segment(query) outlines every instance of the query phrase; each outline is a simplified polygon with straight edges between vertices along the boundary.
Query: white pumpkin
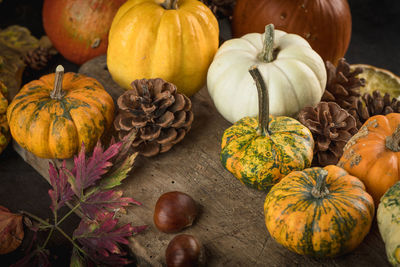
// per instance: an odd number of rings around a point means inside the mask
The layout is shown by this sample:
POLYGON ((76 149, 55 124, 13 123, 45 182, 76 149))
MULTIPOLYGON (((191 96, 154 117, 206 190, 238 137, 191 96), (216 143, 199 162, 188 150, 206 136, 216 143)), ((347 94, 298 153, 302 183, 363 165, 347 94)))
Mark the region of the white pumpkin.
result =
POLYGON ((247 34, 242 37, 226 41, 218 50, 208 71, 207 80, 208 90, 216 107, 223 117, 233 123, 246 116, 258 116, 258 96, 256 86, 248 71, 249 67, 257 64, 260 71, 268 87, 270 98, 270 114, 280 116, 293 116, 306 106, 314 106, 319 103, 325 88, 327 79, 325 66, 322 59, 310 46, 306 40, 297 35, 274 29, 272 24, 266 26, 266 33, 262 34, 255 33, 247 34), (272 53, 273 57, 267 58, 272 53), (273 50, 269 49, 273 46, 273 50))
POLYGON ((379 230, 383 240, 385 242, 386 252, 389 262, 394 266, 400 266, 400 182, 398 182, 390 188, 382 197, 379 204, 377 212, 377 218, 379 230))

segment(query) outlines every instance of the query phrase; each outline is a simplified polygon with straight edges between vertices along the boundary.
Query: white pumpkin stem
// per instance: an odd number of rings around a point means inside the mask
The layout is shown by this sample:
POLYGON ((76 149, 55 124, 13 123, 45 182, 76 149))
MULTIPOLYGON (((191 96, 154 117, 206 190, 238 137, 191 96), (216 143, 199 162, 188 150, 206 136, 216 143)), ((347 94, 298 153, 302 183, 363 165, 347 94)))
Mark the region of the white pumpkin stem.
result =
POLYGON ((259 56, 262 61, 268 63, 274 60, 274 54, 273 56, 274 48, 274 26, 273 24, 269 24, 265 26, 264 42, 262 51, 259 56))
POLYGON ((263 79, 261 74, 256 65, 252 65, 254 66, 250 67, 249 72, 254 80, 255 81, 258 93, 259 111, 259 124, 258 133, 261 135, 266 136, 264 135, 269 135, 269 94, 268 89, 263 79))
POLYGON ((175 10, 178 9, 178 0, 165 0, 164 4, 163 2, 162 5, 163 7, 168 10, 175 9, 175 10))
POLYGON ((329 191, 327 187, 326 186, 326 180, 328 175, 328 171, 324 169, 323 168, 320 172, 320 175, 317 177, 316 184, 312 189, 311 191, 311 195, 316 198, 323 198, 329 194, 329 191))
POLYGON ((62 99, 65 95, 65 91, 62 89, 62 85, 64 73, 64 68, 62 65, 58 65, 56 69, 54 87, 50 94, 50 97, 53 99, 58 100, 62 99))
POLYGON ((391 136, 388 136, 386 139, 386 148, 387 148, 394 152, 400 152, 400 125, 399 125, 391 136))

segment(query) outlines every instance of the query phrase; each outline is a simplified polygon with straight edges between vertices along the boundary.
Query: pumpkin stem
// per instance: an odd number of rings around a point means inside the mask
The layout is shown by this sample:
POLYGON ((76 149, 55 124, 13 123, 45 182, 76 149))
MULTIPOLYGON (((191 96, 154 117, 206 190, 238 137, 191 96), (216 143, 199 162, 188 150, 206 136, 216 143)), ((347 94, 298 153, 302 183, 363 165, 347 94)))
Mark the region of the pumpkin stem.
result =
POLYGON ((323 168, 320 172, 320 174, 317 178, 316 181, 316 185, 312 188, 311 193, 312 196, 316 198, 323 198, 330 193, 327 187, 326 186, 326 179, 328 175, 328 171, 324 169, 323 168))
POLYGON ((175 9, 175 10, 178 9, 178 0, 164 0, 166 1, 161 4, 164 9, 168 10, 175 9))
POLYGON ((268 63, 272 61, 273 61, 274 43, 274 26, 273 24, 269 24, 265 26, 264 42, 262 51, 259 56, 262 61, 268 63))
POLYGON ((387 137, 386 140, 386 148, 387 148, 394 152, 400 152, 400 125, 399 125, 392 135, 387 137))
POLYGON ((62 65, 58 65, 56 69, 55 78, 54 87, 50 94, 51 99, 58 100, 62 99, 65 95, 65 91, 62 88, 63 77, 64 73, 64 69, 62 65))
POLYGON ((263 79, 261 74, 256 65, 252 65, 254 66, 250 67, 249 72, 254 80, 255 81, 258 93, 259 115, 259 123, 258 134, 259 134, 264 136, 269 134, 269 94, 268 89, 263 79))

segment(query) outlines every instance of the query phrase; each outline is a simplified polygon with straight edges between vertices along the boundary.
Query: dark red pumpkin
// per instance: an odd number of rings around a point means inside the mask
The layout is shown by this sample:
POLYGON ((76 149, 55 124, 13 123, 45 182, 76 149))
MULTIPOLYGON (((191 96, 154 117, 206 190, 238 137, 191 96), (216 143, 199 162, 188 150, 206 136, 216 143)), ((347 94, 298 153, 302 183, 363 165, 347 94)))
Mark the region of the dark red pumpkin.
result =
POLYGON ((234 10, 232 25, 233 29, 233 33, 235 37, 240 37, 245 34, 254 32, 263 33, 267 24, 273 23, 276 29, 282 30, 286 32, 298 34, 307 40, 315 51, 322 57, 324 61, 328 60, 335 64, 341 58, 345 55, 350 41, 351 33, 351 15, 349 6, 347 0, 238 0, 234 10))
POLYGON ((119 8, 126 0, 93 0, 89 1, 85 0, 45 0, 43 7, 43 23, 46 33, 52 42, 55 48, 67 59, 77 64, 82 64, 90 59, 102 54, 106 54, 108 42, 108 33, 113 19, 119 8))

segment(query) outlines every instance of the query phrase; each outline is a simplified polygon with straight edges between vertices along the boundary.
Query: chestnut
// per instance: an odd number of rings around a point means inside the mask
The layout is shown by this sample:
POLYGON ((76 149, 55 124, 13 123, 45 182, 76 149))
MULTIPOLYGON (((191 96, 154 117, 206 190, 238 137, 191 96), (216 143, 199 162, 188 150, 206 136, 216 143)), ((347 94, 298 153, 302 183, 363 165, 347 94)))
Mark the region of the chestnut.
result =
POLYGON ((197 206, 193 198, 183 192, 173 191, 161 195, 157 202, 155 206, 154 217, 154 222, 157 228, 161 231, 166 233, 170 233, 177 232, 188 226, 192 225, 193 222, 197 214, 197 206))
POLYGON ((192 267, 202 265, 203 257, 204 254, 200 243, 194 236, 186 234, 180 234, 175 237, 170 241, 166 250, 166 254, 165 255, 166 259, 166 263, 168 267, 192 267))

